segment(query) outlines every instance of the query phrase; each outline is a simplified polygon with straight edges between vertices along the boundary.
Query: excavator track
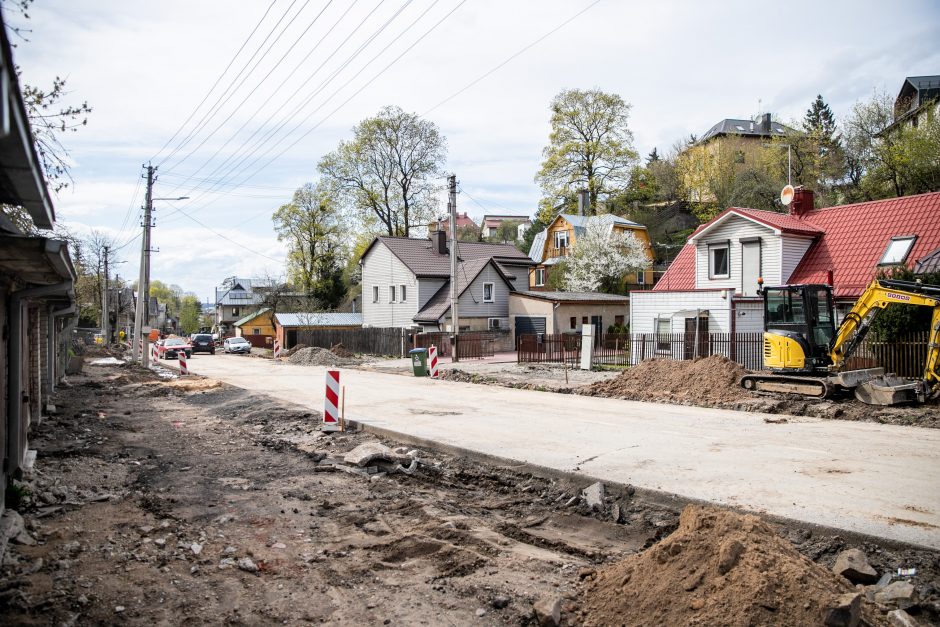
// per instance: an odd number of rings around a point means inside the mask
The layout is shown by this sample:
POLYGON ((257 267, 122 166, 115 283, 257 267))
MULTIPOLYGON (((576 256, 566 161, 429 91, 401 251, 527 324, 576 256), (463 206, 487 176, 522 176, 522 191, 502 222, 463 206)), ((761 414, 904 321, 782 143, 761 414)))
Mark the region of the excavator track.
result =
POLYGON ((797 394, 817 398, 824 398, 830 395, 833 391, 826 379, 815 377, 808 377, 765 374, 743 375, 739 384, 745 389, 752 391, 797 394))

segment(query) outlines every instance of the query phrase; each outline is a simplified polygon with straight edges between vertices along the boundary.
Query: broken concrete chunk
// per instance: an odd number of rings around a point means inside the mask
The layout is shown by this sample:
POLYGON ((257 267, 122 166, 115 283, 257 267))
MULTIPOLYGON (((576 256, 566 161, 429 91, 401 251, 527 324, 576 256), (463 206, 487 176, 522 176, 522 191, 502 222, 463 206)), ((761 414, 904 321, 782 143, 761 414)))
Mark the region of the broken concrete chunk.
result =
POLYGON ((362 467, 368 466, 373 462, 377 460, 383 460, 389 462, 398 462, 398 456, 388 447, 376 442, 370 442, 359 445, 344 455, 343 461, 349 464, 353 464, 362 467))
POLYGON ((237 561, 238 568, 244 571, 254 573, 258 572, 259 568, 250 557, 245 557, 237 561))
POLYGON ((921 624, 912 617, 912 616, 902 609, 897 609, 887 613, 888 623, 894 627, 917 627, 921 624))
POLYGON ((582 491, 582 495, 587 505, 594 510, 601 510, 604 506, 604 500, 606 493, 604 483, 598 482, 589 486, 582 491))
POLYGON ((878 576, 877 572, 868 562, 866 554, 862 551, 855 548, 842 551, 838 556, 832 569, 835 574, 840 575, 844 577, 853 583, 871 584, 878 581, 878 576))
POLYGON ((561 620, 561 598, 555 597, 541 597, 533 606, 533 612, 540 627, 559 627, 561 620))
POLYGON ((17 544, 33 546, 37 542, 27 533, 24 521, 18 512, 8 508, 0 520, 0 547, 7 541, 17 544))
POLYGON ((834 598, 830 606, 826 608, 824 616, 824 624, 829 627, 855 627, 859 624, 861 609, 861 595, 858 593, 846 593, 834 598))
POLYGON ((193 543, 190 545, 190 549, 194 555, 198 556, 202 552, 203 546, 202 544, 197 543, 193 543))
POLYGON ((907 581, 896 581, 889 584, 883 589, 875 594, 875 601, 878 603, 896 603, 913 600, 915 590, 913 584, 907 581))

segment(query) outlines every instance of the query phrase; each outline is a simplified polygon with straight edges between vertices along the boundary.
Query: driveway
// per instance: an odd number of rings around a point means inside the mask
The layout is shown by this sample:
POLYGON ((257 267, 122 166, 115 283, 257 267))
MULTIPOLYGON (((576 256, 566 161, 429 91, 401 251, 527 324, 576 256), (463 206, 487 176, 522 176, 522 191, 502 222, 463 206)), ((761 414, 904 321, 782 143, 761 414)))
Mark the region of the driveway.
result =
MULTIPOLYGON (((346 389, 346 417, 389 430, 479 452, 635 486, 940 549, 940 430, 809 418, 791 418, 784 424, 765 422, 766 415, 714 409, 623 401, 425 379, 341 368, 341 383, 346 389)), ((219 355, 194 358, 188 364, 193 372, 320 410, 323 406, 325 368, 307 367, 240 356, 219 355)))

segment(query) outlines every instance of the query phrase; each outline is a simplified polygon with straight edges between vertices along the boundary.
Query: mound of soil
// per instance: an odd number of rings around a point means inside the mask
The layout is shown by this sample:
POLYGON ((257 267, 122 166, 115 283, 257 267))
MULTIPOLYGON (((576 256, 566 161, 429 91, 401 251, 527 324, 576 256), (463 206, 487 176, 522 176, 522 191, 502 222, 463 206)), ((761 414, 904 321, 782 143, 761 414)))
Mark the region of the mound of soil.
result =
POLYGON ((301 350, 307 348, 307 346, 303 344, 298 344, 287 350, 282 353, 282 357, 288 358, 296 353, 301 350))
POLYGON ((715 404, 739 401, 751 397, 737 382, 747 372, 742 366, 718 354, 690 361, 678 361, 659 359, 646 361, 625 371, 616 378, 596 383, 580 389, 578 393, 591 396, 600 396, 632 400, 689 404, 715 404))
MULTIPOLYGON (((837 597, 853 590, 851 584, 801 555, 769 525, 756 516, 742 515, 712 507, 690 505, 681 513, 678 530, 647 550, 596 572, 580 591, 578 599, 580 622, 585 625, 783 625, 787 626, 822 625, 827 609, 833 606, 837 597)), ((883 619, 868 607, 863 607, 863 617, 870 624, 883 624, 883 619)))
POLYGON ((342 343, 338 343, 330 348, 331 352, 340 357, 348 358, 352 358, 357 355, 344 347, 342 343))
POLYGON ((361 363, 359 359, 345 357, 341 357, 327 349, 319 347, 307 347, 296 352, 288 357, 288 361, 291 363, 309 366, 333 366, 356 365, 361 363))

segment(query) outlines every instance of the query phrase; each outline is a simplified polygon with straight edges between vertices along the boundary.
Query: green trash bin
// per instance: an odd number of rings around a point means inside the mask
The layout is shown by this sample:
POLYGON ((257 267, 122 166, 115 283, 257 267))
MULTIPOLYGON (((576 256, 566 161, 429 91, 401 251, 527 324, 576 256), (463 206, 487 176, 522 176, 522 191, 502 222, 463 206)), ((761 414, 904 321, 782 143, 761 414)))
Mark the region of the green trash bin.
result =
POLYGON ((429 376, 428 361, 428 348, 417 348, 409 351, 410 356, 413 369, 414 376, 419 377, 429 376))

